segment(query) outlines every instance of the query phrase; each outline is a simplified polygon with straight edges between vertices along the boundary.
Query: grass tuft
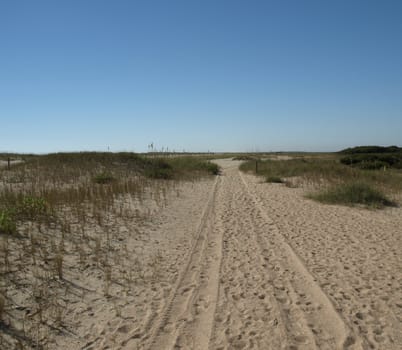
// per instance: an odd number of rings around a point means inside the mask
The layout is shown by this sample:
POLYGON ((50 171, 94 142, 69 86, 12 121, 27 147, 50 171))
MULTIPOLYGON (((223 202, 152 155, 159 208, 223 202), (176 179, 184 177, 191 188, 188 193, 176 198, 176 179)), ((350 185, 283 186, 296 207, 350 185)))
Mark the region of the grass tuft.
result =
POLYGON ((18 218, 25 218, 33 220, 48 213, 48 205, 45 199, 41 197, 29 196, 25 196, 17 206, 16 211, 18 218))
POLYGON ((110 173, 106 172, 103 172, 98 174, 93 177, 93 182, 97 184, 108 184, 114 182, 116 179, 110 173))
POLYGON ((5 234, 15 234, 16 232, 16 223, 12 215, 9 211, 5 210, 1 210, 0 213, 0 233, 5 234))
POLYGON ((207 171, 208 172, 213 175, 219 175, 220 173, 220 169, 218 165, 214 163, 208 162, 206 162, 205 168, 207 171))
POLYGON ((323 203, 352 205, 359 204, 371 207, 380 208, 386 206, 395 206, 395 203, 391 202, 382 192, 365 183, 354 182, 356 183, 341 184, 321 193, 309 195, 309 197, 323 203))
POLYGON ((145 176, 152 179, 162 179, 166 180, 174 178, 173 177, 173 175, 172 166, 164 160, 162 159, 155 159, 150 162, 150 166, 145 170, 145 176))
MULTIPOLYGON (((56 335, 53 324, 70 328, 69 320, 62 320, 64 306, 59 303, 60 295, 67 294, 76 300, 77 296, 63 278, 67 272, 72 283, 95 273, 100 274, 103 267, 105 278, 105 295, 111 300, 121 288, 129 290, 136 276, 144 280, 146 261, 136 270, 131 271, 131 257, 126 244, 131 235, 121 234, 119 227, 123 226, 139 235, 139 229, 151 219, 153 205, 161 208, 166 205, 169 192, 175 190, 179 181, 195 181, 219 172, 219 167, 209 161, 209 156, 140 155, 126 152, 118 153, 81 152, 40 155, 18 155, 23 161, 9 168, 0 167, 0 274, 0 326, 10 326, 4 319, 4 308, 7 307, 7 315, 17 323, 24 325, 21 333, 7 334, 0 332, 0 348, 13 348, 17 347, 31 348, 33 343, 38 348, 45 348, 56 335), (16 305, 26 304, 33 312, 29 319, 17 310, 16 305), (113 277, 110 261, 117 266, 113 277), (175 181, 157 181, 152 179, 171 179, 175 181), (22 293, 6 294, 10 291, 18 290, 22 293), (44 336, 39 335, 39 327, 44 336)), ((159 260, 154 259, 153 278, 160 277, 159 260)))
MULTIPOLYGON (((389 167, 378 170, 371 170, 371 163, 363 162, 358 166, 350 166, 350 164, 345 164, 342 158, 335 154, 318 157, 300 157, 287 160, 262 160, 258 162, 258 171, 257 175, 263 176, 267 182, 278 182, 280 180, 290 187, 305 186, 311 190, 331 189, 310 196, 310 197, 326 203, 336 203, 348 205, 355 204, 360 204, 368 206, 381 207, 395 205, 385 196, 399 194, 402 189, 402 171, 396 167, 391 168, 389 167)), ((239 166, 242 171, 256 173, 256 166, 255 161, 246 161, 239 166)))

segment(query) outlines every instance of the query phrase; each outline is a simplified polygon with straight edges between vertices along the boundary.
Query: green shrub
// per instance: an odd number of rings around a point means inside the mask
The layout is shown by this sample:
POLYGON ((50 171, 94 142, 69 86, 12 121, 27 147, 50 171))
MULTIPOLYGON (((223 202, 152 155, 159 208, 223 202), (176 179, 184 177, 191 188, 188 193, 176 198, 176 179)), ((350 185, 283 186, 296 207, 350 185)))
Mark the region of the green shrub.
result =
POLYGON ((15 234, 16 232, 16 224, 12 214, 8 211, 7 210, 4 210, 0 211, 0 233, 5 234, 15 234))
POLYGON ((172 167, 168 162, 163 159, 152 159, 149 163, 144 172, 145 176, 149 178, 156 179, 169 179, 173 178, 173 174, 172 167))
POLYGON ((344 157, 340 159, 341 163, 346 165, 355 166, 364 169, 374 170, 383 168, 384 166, 388 168, 389 167, 399 167, 396 165, 402 163, 402 153, 398 153, 378 154, 369 153, 367 154, 352 154, 344 157))
POLYGON ((49 210, 49 206, 44 198, 31 196, 24 196, 15 209, 17 215, 19 219, 29 219, 34 220, 41 216, 48 214, 49 210))
POLYGON ((340 185, 321 193, 310 195, 310 198, 326 203, 335 204, 350 204, 348 205, 359 204, 379 208, 385 206, 391 206, 396 205, 386 197, 382 192, 367 184, 363 183, 349 183, 340 185))
POLYGON ((158 158, 149 160, 149 162, 144 170, 145 176, 155 179, 180 179, 193 178, 196 176, 200 176, 208 174, 218 175, 220 170, 218 165, 207 160, 197 157, 185 156, 187 157, 158 158))
POLYGON ((98 174, 93 178, 93 182, 99 184, 107 184, 112 182, 116 180, 115 179, 111 174, 106 172, 103 172, 98 174))
POLYGON ((220 173, 220 169, 218 165, 214 163, 208 162, 207 161, 205 167, 210 174, 215 175, 219 175, 220 173))

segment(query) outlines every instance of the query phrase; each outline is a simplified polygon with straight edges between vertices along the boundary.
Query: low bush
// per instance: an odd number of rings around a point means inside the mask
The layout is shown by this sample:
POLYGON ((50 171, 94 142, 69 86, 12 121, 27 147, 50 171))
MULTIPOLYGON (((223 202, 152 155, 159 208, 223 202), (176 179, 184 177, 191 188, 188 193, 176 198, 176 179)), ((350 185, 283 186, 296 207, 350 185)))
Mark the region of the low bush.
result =
POLYGON ((205 167, 208 172, 213 175, 219 175, 220 171, 219 166, 217 164, 209 162, 205 162, 205 167))
POLYGON ((149 178, 154 179, 171 179, 173 178, 173 174, 172 167, 168 162, 162 159, 151 159, 147 167, 145 168, 144 175, 149 178))
POLYGON ((361 169, 371 170, 375 170, 383 168, 398 168, 402 161, 402 153, 377 154, 354 154, 346 156, 340 159, 340 162, 343 164, 357 167, 361 169))
POLYGON ((371 207, 379 208, 385 206, 391 206, 396 205, 391 201, 380 191, 369 185, 370 184, 355 182, 357 183, 352 183, 342 184, 320 193, 310 195, 309 197, 318 201, 331 204, 345 204, 350 205, 359 204, 371 207))

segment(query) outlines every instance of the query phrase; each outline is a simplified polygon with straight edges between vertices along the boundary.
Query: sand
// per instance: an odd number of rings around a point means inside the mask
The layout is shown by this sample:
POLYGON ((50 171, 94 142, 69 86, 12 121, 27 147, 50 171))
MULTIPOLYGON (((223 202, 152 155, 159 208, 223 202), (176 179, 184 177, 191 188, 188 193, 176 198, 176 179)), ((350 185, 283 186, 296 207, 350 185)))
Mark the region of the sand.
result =
MULTIPOLYGON (((0 168, 3 167, 7 167, 8 165, 8 161, 6 160, 0 160, 0 168)), ((23 160, 11 160, 10 162, 10 166, 13 165, 15 165, 23 162, 23 160)))
POLYGON ((401 231, 402 223, 401 209, 397 208, 375 211, 365 209, 323 205, 304 198, 302 189, 287 188, 283 185, 262 183, 257 177, 239 173, 236 162, 225 160, 218 163, 225 169, 210 191, 212 198, 207 202, 202 221, 187 263, 183 266, 179 279, 147 338, 140 348, 164 349, 402 349, 402 289, 401 231))
MULTIPOLYGON (((262 179, 238 171, 239 162, 227 159, 217 161, 223 170, 220 176, 191 183, 180 183, 168 191, 163 205, 155 205, 150 201, 143 203, 151 213, 149 222, 141 227, 126 225, 119 228, 124 247, 118 267, 126 266, 124 271, 113 270, 113 276, 131 276, 128 284, 120 283, 122 277, 111 278, 110 295, 105 297, 104 277, 90 274, 76 277, 63 298, 63 331, 49 338, 48 349, 323 349, 402 349, 402 208, 372 210, 321 204, 305 198, 303 188, 289 188, 282 184, 263 183, 262 179)), ((74 266, 65 266, 65 282, 73 280, 74 266)))

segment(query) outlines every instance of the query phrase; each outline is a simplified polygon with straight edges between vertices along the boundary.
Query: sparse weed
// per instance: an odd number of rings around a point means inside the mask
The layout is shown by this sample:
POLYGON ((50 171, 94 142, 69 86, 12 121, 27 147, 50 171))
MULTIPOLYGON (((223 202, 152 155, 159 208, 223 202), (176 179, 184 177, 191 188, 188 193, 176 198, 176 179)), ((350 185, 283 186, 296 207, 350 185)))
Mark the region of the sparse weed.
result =
POLYGON ((41 197, 29 196, 24 196, 16 208, 16 214, 19 219, 25 219, 34 220, 49 213, 49 208, 48 204, 45 199, 41 197))
POLYGON ((149 178, 156 179, 171 179, 173 176, 172 166, 165 160, 163 159, 152 159, 149 164, 149 165, 145 171, 145 176, 149 178))
MULTIPOLYGON (((11 297, 7 297, 7 311, 12 319, 23 324, 23 337, 14 339, 11 348, 19 342, 25 347, 45 348, 47 341, 55 330, 51 324, 61 325, 68 321, 63 320, 63 308, 60 303, 60 294, 72 299, 90 292, 85 289, 77 292, 75 277, 80 282, 80 274, 103 275, 105 296, 109 297, 112 291, 112 263, 115 282, 119 284, 117 271, 131 267, 122 279, 129 285, 139 282, 148 283, 145 273, 149 271, 153 279, 161 277, 160 254, 151 259, 151 268, 145 265, 149 261, 133 256, 125 249, 126 237, 115 228, 124 224, 134 233, 152 216, 153 210, 149 205, 142 210, 138 210, 146 200, 156 204, 160 208, 165 205, 168 191, 175 189, 178 180, 191 180, 217 174, 220 168, 201 157, 146 157, 131 153, 106 153, 84 152, 79 153, 62 153, 39 156, 26 156, 24 162, 13 165, 9 171, 0 171, 0 231, 2 242, 0 249, 2 278, 0 286, 19 291, 18 295, 30 311, 28 316, 17 311, 18 302, 11 297), (159 181, 166 179, 175 181, 159 181)), ((0 317, 5 308, 0 302, 0 317)))
MULTIPOLYGON (((298 158, 287 160, 267 160, 258 162, 258 175, 264 176, 267 182, 283 182, 289 187, 294 187, 298 184, 306 184, 311 189, 320 190, 324 188, 323 192, 319 192, 308 196, 319 201, 345 204, 359 203, 369 206, 383 207, 392 204, 382 192, 387 193, 394 193, 401 192, 402 188, 402 172, 396 169, 380 170, 366 170, 363 166, 359 167, 352 167, 339 160, 339 156, 334 155, 321 158, 317 157, 311 158, 298 158)), ((255 161, 249 161, 242 164, 240 170, 255 173, 255 161)))
POLYGON ((14 219, 12 214, 9 211, 5 210, 0 210, 0 233, 5 234, 15 234, 16 232, 16 223, 14 219))

